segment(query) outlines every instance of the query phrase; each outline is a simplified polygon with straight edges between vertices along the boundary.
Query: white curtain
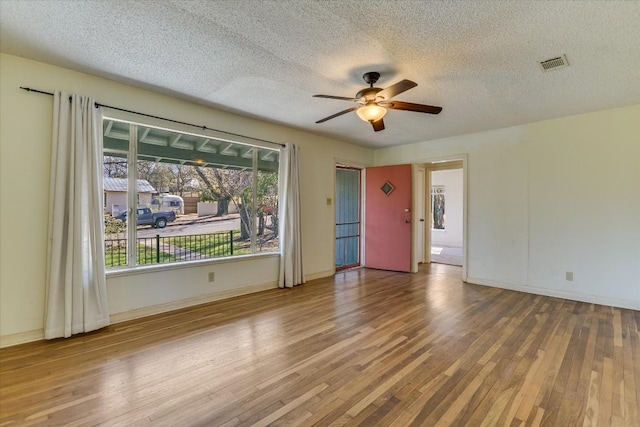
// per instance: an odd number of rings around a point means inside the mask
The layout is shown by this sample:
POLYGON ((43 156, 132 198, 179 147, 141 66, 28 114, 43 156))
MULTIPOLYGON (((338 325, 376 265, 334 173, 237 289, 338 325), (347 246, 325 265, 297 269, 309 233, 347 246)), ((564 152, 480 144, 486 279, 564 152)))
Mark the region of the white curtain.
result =
POLYGON ((280 174, 281 190, 283 194, 280 205, 280 243, 281 255, 280 259, 279 288, 292 287, 304 283, 302 258, 300 200, 299 165, 299 149, 296 145, 288 143, 282 151, 280 162, 280 174))
POLYGON ((109 324, 104 260, 102 190, 102 113, 100 108, 95 108, 95 101, 91 98, 56 91, 54 95, 54 108, 51 163, 47 268, 47 291, 45 315, 45 338, 69 337, 73 334, 95 330, 109 324))

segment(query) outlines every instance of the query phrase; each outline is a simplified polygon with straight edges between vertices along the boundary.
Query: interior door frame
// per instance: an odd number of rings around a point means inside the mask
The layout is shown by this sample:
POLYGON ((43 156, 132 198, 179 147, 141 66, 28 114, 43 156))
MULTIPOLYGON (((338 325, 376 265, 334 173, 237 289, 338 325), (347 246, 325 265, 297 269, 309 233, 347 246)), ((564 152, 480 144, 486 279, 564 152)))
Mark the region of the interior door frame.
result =
MULTIPOLYGON (((468 155, 464 152, 463 154, 440 156, 422 159, 416 163, 417 167, 422 167, 425 169, 424 198, 424 209, 425 215, 429 218, 425 225, 424 248, 423 247, 424 263, 431 263, 431 239, 432 217, 430 202, 431 198, 431 172, 441 170, 462 169, 463 173, 463 255, 462 278, 465 283, 468 279, 468 269, 467 265, 468 257, 468 155)), ((417 270, 418 266, 418 262, 414 259, 411 265, 417 270)), ((413 232, 417 233, 417 226, 413 232)), ((417 234, 414 234, 414 238, 417 239, 417 234)))
POLYGON ((414 193, 412 199, 412 246, 412 272, 418 272, 418 264, 426 262, 426 247, 424 239, 426 238, 426 222, 425 217, 427 216, 426 205, 426 192, 427 172, 424 166, 413 164, 412 171, 414 183, 414 193), (422 249, 422 257, 417 256, 420 250, 419 246, 420 222, 424 223, 424 233, 422 237, 423 246, 422 249), (422 200, 423 204, 421 212, 418 200, 422 200), (420 187, 420 173, 424 177, 420 187), (423 195, 419 194, 421 186, 423 195), (420 218, 420 213, 423 213, 423 218, 420 218))

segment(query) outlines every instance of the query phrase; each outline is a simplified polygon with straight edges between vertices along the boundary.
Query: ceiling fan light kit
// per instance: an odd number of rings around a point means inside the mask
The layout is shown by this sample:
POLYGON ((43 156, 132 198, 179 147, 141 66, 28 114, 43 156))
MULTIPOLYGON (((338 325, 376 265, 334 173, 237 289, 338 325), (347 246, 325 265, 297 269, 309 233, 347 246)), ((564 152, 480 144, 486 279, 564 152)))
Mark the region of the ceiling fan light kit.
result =
POLYGON ((371 87, 360 90, 354 98, 326 95, 312 95, 316 97, 356 102, 362 105, 347 109, 317 121, 315 123, 321 123, 350 112, 355 111, 362 120, 371 123, 375 132, 383 130, 384 126, 383 118, 387 112, 387 109, 392 109, 410 111, 432 114, 439 114, 443 108, 440 107, 396 101, 391 101, 391 98, 412 88, 417 86, 417 83, 409 80, 403 80, 385 89, 373 87, 381 75, 376 72, 368 72, 363 75, 364 81, 371 87))
POLYGON ((364 121, 371 122, 377 121, 383 118, 387 114, 387 109, 378 105, 373 101, 369 101, 365 106, 359 107, 356 111, 357 115, 364 121))

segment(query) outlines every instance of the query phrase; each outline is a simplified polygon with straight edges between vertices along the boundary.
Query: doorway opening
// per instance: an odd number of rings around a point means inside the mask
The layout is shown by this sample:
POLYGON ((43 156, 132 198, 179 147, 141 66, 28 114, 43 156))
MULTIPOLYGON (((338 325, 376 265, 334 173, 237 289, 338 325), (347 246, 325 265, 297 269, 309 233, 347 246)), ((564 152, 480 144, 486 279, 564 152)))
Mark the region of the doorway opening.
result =
POLYGON ((360 266, 361 260, 361 170, 356 168, 338 165, 336 165, 336 174, 335 213, 336 222, 335 231, 336 238, 335 247, 335 266, 337 271, 360 266))
POLYGON ((429 227, 430 237, 430 258, 431 262, 451 265, 462 266, 464 261, 464 254, 463 250, 464 242, 464 176, 461 162, 444 162, 433 164, 429 168, 430 181, 427 190, 430 209, 429 227))

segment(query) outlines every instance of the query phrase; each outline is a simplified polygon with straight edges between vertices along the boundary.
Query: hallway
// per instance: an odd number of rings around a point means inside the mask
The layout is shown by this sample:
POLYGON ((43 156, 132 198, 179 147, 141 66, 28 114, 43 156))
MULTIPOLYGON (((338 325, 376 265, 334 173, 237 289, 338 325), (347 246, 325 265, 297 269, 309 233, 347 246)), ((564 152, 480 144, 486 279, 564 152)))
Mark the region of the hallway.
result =
POLYGON ((441 245, 431 245, 431 262, 434 263, 445 264, 457 266, 462 266, 463 262, 463 247, 441 245))

